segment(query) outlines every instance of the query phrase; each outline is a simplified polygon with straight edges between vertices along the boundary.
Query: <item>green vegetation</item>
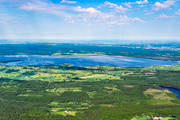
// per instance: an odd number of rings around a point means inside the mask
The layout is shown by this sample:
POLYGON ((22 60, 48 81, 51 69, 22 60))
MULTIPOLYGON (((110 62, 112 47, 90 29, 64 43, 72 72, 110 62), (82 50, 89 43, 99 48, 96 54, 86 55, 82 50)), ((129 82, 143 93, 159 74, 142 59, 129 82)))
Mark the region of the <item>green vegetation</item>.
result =
MULTIPOLYGON (((165 60, 169 60, 180 61, 180 55, 179 57, 180 51, 180 46, 179 42, 163 43, 154 43, 149 43, 135 44, 137 43, 129 44, 101 44, 96 41, 95 44, 91 44, 69 43, 59 43, 55 44, 49 43, 45 43, 25 44, 0 44, 0 55, 44 55, 65 56, 94 56, 98 55, 100 56, 104 55, 123 56, 137 57, 146 58, 160 59, 165 60)), ((11 62, 7 60, 3 62, 11 62)))
POLYGON ((180 78, 180 65, 172 66, 165 66, 141 68, 125 68, 105 66, 87 67, 75 67, 71 65, 63 65, 61 66, 0 66, 0 120, 149 120, 154 117, 159 116, 163 118, 163 120, 180 119, 180 102, 175 94, 167 90, 161 89, 159 85, 169 86, 179 88, 180 84, 179 78, 180 78))

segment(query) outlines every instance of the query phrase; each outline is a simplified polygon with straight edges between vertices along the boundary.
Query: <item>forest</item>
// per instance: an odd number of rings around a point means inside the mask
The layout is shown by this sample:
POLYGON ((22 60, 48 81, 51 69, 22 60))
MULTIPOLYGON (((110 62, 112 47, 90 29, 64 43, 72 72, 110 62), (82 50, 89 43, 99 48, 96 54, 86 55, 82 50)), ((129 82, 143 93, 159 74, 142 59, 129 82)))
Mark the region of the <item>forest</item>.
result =
POLYGON ((180 100, 177 99, 177 95, 169 91, 170 90, 160 88, 160 86, 174 87, 175 88, 180 89, 180 80, 179 82, 180 74, 180 65, 170 66, 162 66, 139 68, 127 68, 106 66, 84 67, 77 67, 65 64, 60 66, 0 66, 0 117, 1 120, 149 120, 157 116, 161 117, 165 120, 180 120, 180 100))

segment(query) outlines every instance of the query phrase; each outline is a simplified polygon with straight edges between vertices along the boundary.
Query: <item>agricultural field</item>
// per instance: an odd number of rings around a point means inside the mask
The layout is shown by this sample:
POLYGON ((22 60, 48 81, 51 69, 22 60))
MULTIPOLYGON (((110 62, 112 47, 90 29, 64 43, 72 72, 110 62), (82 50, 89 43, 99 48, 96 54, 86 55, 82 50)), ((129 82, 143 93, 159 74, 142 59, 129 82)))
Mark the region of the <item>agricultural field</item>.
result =
POLYGON ((160 89, 160 85, 179 88, 180 84, 179 78, 180 78, 180 65, 172 66, 169 70, 169 66, 165 66, 141 68, 126 68, 105 66, 87 67, 75 67, 67 64, 60 66, 0 66, 0 120, 67 120, 147 120, 159 116, 166 120, 180 120, 180 102, 175 94, 166 89, 160 89))

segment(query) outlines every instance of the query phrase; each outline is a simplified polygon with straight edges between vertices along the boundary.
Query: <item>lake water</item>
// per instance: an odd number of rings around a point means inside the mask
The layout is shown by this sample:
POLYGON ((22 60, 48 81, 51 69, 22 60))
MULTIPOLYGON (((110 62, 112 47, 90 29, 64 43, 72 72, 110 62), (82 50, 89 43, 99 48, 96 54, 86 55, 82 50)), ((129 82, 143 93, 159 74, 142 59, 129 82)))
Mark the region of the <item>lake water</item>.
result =
POLYGON ((168 87, 160 86, 161 88, 166 89, 167 89, 177 95, 178 100, 180 100, 180 90, 172 87, 168 87))
POLYGON ((60 65, 65 63, 72 64, 75 66, 92 66, 103 65, 110 66, 127 67, 143 67, 150 66, 169 65, 173 65, 178 64, 178 62, 172 61, 155 60, 151 59, 141 58, 125 57, 119 56, 76 56, 66 57, 52 56, 34 55, 8 55, 4 56, 0 56, 0 61, 15 61, 13 62, 9 62, 2 64, 5 65, 60 65))

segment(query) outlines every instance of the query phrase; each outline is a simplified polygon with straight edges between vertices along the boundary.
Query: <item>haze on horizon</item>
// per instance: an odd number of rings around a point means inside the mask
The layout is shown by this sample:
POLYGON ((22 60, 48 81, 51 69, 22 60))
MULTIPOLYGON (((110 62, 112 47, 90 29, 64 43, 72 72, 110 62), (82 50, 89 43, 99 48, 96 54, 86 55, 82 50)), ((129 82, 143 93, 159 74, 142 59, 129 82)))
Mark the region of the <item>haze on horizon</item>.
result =
POLYGON ((110 39, 119 40, 180 40, 180 0, 126 0, 122 1, 118 0, 90 0, 86 1, 82 0, 0 0, 0 39, 28 40, 35 39, 45 39, 49 40, 52 39, 75 40, 112 40, 110 39))

